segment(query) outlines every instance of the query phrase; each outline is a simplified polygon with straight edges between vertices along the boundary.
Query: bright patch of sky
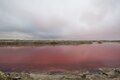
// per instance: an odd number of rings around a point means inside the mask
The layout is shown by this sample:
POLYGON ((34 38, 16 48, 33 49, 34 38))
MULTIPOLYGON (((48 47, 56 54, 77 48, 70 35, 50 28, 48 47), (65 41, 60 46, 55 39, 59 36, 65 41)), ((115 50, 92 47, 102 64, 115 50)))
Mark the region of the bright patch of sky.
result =
POLYGON ((0 0, 0 39, 72 39, 83 40, 88 39, 86 40, 97 39, 114 39, 112 40, 120 39, 120 0, 0 0))

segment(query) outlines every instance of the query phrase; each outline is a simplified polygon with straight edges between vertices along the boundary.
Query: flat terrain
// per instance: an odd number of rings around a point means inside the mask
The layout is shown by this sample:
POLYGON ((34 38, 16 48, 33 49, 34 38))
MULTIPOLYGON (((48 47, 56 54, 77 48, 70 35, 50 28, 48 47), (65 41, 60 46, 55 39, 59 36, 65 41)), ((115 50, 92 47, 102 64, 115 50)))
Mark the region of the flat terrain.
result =
POLYGON ((30 73, 18 72, 20 73, 16 72, 0 72, 0 80, 120 80, 120 69, 118 68, 99 68, 98 70, 90 71, 53 71, 37 73, 30 73))
POLYGON ((48 45, 68 45, 73 44, 71 45, 78 44, 92 44, 92 41, 71 41, 57 40, 0 40, 0 46, 35 46, 48 45))
POLYGON ((0 46, 35 46, 48 45, 73 45, 86 44, 91 44, 95 42, 100 44, 104 42, 120 42, 120 40, 0 40, 0 46))

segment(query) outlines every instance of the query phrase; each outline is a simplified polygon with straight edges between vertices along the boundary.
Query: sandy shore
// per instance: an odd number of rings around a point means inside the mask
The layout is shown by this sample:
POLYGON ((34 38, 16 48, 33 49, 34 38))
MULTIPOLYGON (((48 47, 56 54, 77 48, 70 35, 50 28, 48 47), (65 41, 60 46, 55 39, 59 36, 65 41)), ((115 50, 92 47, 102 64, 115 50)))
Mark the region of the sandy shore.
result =
POLYGON ((120 80, 120 68, 99 68, 99 69, 92 71, 84 71, 86 70, 82 71, 57 71, 41 72, 35 72, 29 73, 21 72, 17 73, 19 72, 4 72, 0 71, 0 80, 120 80))

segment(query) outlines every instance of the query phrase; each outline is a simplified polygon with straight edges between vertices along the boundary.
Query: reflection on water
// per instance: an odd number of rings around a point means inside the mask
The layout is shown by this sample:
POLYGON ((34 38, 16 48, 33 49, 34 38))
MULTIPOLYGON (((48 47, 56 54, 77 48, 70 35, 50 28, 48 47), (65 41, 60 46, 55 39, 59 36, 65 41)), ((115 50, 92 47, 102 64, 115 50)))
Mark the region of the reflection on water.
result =
POLYGON ((87 69, 91 68, 108 67, 120 67, 120 63, 119 65, 120 59, 120 44, 114 43, 106 43, 102 44, 94 44, 76 45, 68 45, 50 46, 32 47, 1 47, 0 50, 0 68, 1 70, 10 71, 25 71, 23 70, 30 71, 38 71, 55 69, 59 69, 74 70, 85 68, 87 69))

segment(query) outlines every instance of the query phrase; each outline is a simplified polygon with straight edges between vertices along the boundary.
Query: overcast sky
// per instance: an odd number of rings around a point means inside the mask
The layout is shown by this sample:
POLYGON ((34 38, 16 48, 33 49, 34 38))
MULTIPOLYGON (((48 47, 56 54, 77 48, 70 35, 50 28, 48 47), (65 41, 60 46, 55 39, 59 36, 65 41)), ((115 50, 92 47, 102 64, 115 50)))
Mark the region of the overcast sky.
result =
POLYGON ((0 0, 0 39, 74 39, 80 40, 103 39, 120 39, 120 0, 0 0))

